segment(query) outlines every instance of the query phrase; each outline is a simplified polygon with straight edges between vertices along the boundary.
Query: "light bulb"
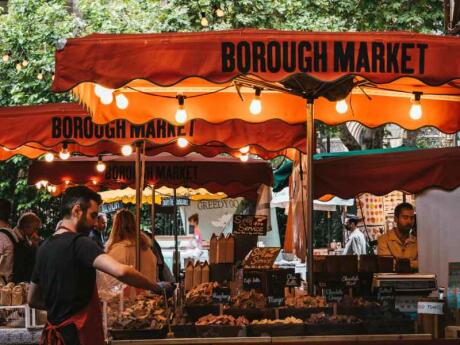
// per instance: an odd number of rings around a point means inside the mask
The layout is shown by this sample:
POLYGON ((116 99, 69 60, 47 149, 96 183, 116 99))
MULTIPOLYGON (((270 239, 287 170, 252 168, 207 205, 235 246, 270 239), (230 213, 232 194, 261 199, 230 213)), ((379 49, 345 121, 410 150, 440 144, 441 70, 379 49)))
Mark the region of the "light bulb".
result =
POLYGON ((99 160, 96 166, 97 171, 101 173, 104 172, 106 168, 106 164, 101 160, 99 160))
POLYGON ((247 154, 242 155, 240 156, 240 160, 243 162, 247 162, 249 158, 249 155, 247 154))
POLYGON ((50 152, 49 151, 46 155, 45 153, 45 161, 48 162, 53 162, 54 160, 54 154, 50 152))
POLYGON ((223 17, 225 13, 224 12, 221 8, 217 8, 216 13, 217 16, 219 17, 223 17))
POLYGON ((61 160, 66 160, 70 158, 70 152, 66 149, 64 149, 60 151, 59 156, 61 160))
POLYGON ((35 185, 38 190, 41 188, 41 181, 38 181, 35 185))
POLYGON ((42 73, 38 73, 37 78, 38 80, 42 80, 43 78, 43 74, 42 73))
POLYGON ((96 179, 92 179, 92 181, 93 185, 97 185, 98 181, 96 179))
POLYGON ((16 65, 16 69, 18 72, 21 71, 22 67, 20 63, 17 63, 16 65))
POLYGON ((25 67, 27 67, 29 63, 28 60, 23 60, 22 65, 25 67))
POLYGON ((103 104, 107 105, 111 104, 113 100, 113 96, 112 92, 103 92, 101 95, 100 99, 103 104))
POLYGON ((124 156, 129 156, 131 155, 133 151, 132 146, 128 145, 124 145, 124 147, 123 145, 121 151, 124 156))
POLYGON ((187 113, 184 106, 185 98, 183 95, 179 95, 177 96, 178 102, 178 107, 176 111, 175 118, 176 122, 177 122, 181 124, 185 123, 187 120, 187 113))
POLYGON ((69 185, 71 181, 67 179, 65 179, 64 182, 66 185, 69 185))
POLYGON ((10 57, 9 54, 4 54, 2 58, 2 60, 5 64, 6 63, 8 62, 10 57))
POLYGON ((48 185, 47 188, 48 192, 51 193, 53 192, 53 186, 52 185, 48 185))
POLYGON ((256 115, 260 114, 262 110, 262 105, 260 97, 261 93, 261 89, 257 88, 256 88, 255 92, 255 96, 250 105, 250 110, 251 114, 256 115))
POLYGON ((182 148, 188 147, 186 146, 190 143, 186 140, 188 139, 183 138, 179 138, 178 141, 178 146, 182 148))
POLYGON ((115 97, 116 101, 116 104, 119 109, 125 109, 128 107, 129 101, 128 103, 128 98, 123 94, 119 94, 115 97))
POLYGON ((416 120, 417 120, 421 119, 422 115, 422 108, 420 102, 414 101, 410 109, 410 115, 411 119, 416 120))
POLYGON ((209 25, 208 18, 207 20, 205 12, 202 12, 201 15, 201 24, 203 27, 207 27, 209 25))
POLYGON ((247 146, 240 148, 240 149, 239 151, 243 154, 247 154, 249 152, 250 148, 249 146, 247 146))
POLYGON ((336 111, 341 114, 345 114, 348 110, 348 106, 344 98, 343 100, 337 101, 336 106, 336 111))

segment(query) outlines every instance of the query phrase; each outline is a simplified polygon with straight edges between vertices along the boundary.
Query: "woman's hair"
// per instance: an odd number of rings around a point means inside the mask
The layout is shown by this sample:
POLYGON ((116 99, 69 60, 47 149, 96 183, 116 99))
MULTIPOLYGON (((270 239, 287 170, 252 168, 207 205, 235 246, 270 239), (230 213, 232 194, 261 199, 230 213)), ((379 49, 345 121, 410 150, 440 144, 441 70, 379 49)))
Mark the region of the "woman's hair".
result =
MULTIPOLYGON (((110 251, 114 244, 127 240, 133 244, 137 243, 136 242, 136 225, 135 216, 132 212, 127 209, 121 209, 114 215, 112 230, 109 237, 107 244, 107 251, 110 251)), ((141 243, 140 243, 142 250, 149 248, 148 237, 140 235, 141 243)))

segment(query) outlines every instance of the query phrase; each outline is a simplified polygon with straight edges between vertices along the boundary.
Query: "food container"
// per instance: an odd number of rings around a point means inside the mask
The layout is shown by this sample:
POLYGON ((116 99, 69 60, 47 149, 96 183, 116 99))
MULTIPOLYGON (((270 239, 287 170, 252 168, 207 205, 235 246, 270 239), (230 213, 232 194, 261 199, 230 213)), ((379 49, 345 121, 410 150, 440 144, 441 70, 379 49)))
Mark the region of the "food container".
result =
POLYGON ((236 318, 240 316, 243 316, 250 321, 264 319, 275 319, 275 310, 272 308, 265 308, 261 309, 257 308, 236 308, 232 307, 224 310, 224 314, 232 316, 236 318))
POLYGON ((333 311, 333 307, 318 307, 314 308, 300 307, 284 307, 278 309, 279 313, 279 318, 282 319, 290 316, 293 317, 304 320, 304 321, 308 319, 312 314, 320 313, 324 313, 330 315, 332 315, 333 311))
POLYGON ((220 309, 219 305, 216 305, 211 304, 207 305, 185 305, 184 309, 188 316, 190 320, 194 322, 198 320, 200 318, 208 314, 219 315, 220 311, 220 309))

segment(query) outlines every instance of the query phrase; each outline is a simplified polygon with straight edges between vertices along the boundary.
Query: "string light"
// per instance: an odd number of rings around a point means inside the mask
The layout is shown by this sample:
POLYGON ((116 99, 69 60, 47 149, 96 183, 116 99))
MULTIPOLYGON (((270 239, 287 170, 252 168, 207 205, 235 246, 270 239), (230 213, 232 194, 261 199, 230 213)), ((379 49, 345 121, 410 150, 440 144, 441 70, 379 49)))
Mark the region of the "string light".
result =
POLYGON ((48 185, 47 188, 47 189, 49 193, 55 193, 57 189, 57 187, 52 185, 48 185))
POLYGON ((48 162, 53 162, 54 160, 54 154, 50 152, 49 152, 45 154, 45 161, 48 162))
POLYGON ((251 114, 256 115, 260 114, 262 110, 262 105, 260 97, 261 95, 261 91, 263 91, 259 88, 255 88, 255 96, 250 105, 250 110, 251 114))
POLYGON ((63 147, 59 154, 60 159, 65 160, 66 160, 70 158, 70 153, 67 148, 67 144, 65 143, 64 142, 63 147))
POLYGON ((201 24, 203 27, 207 27, 209 25, 208 18, 207 20, 205 12, 201 12, 201 24))
POLYGON ((250 148, 249 146, 245 146, 239 149, 239 150, 242 154, 246 154, 249 153, 250 148))
POLYGON ((65 179, 64 181, 65 185, 69 186, 67 185, 69 185, 71 181, 69 179, 65 179))
POLYGON ((348 107, 347 103, 345 99, 343 99, 341 100, 336 102, 336 111, 340 114, 344 114, 348 111, 348 107))
POLYGON ((249 158, 249 155, 248 154, 244 154, 240 156, 240 160, 243 162, 247 162, 249 158))
POLYGON ((414 99, 410 102, 412 102, 409 115, 410 115, 411 119, 416 120, 420 120, 423 114, 423 113, 421 105, 421 97, 422 93, 420 92, 414 92, 414 99))
POLYGON ((97 185, 98 181, 97 179, 93 179, 91 180, 93 184, 93 185, 97 185))
POLYGON ((122 110, 127 108, 129 104, 128 98, 123 94, 121 93, 115 97, 117 107, 122 110))
POLYGON ((186 112, 184 104, 185 96, 181 95, 179 95, 177 96, 178 102, 178 107, 176 111, 175 118, 176 121, 181 124, 185 123, 187 120, 187 112, 186 112))
POLYGON ((106 164, 103 162, 102 157, 103 156, 99 156, 97 165, 96 166, 97 171, 101 173, 105 171, 106 169, 106 164))
POLYGON ((122 147, 121 151, 124 156, 130 156, 132 154, 133 150, 131 145, 126 145, 122 146, 122 147))
POLYGON ((178 141, 178 146, 182 148, 184 148, 188 146, 189 142, 188 143, 187 139, 183 138, 179 138, 178 141))

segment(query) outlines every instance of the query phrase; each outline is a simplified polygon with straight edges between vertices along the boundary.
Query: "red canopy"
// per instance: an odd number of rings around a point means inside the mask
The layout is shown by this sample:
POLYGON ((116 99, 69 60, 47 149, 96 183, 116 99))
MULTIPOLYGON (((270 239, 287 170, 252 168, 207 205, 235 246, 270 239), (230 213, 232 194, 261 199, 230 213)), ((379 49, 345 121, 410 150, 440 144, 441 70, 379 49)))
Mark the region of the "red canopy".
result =
POLYGON ((230 31, 190 33, 111 35, 96 34, 83 38, 69 39, 65 47, 56 53, 56 76, 53 86, 54 91, 72 90, 90 110, 95 122, 102 123, 119 118, 129 118, 132 122, 141 123, 152 117, 160 117, 172 122, 178 103, 176 97, 180 92, 186 97, 185 104, 189 119, 204 119, 210 122, 220 122, 235 118, 256 123, 278 118, 291 123, 305 122, 305 101, 298 95, 311 96, 317 91, 336 90, 315 101, 315 118, 329 124, 337 124, 353 120, 371 127, 394 122, 409 130, 429 125, 435 126, 445 132, 460 131, 460 38, 406 33, 321 33, 262 30, 236 30, 230 31), (114 89, 113 98, 122 95, 129 101, 127 107, 120 110, 115 101, 104 104, 96 94, 95 83, 114 89), (410 100, 414 92, 422 92, 423 118, 416 120, 409 118, 410 100), (262 88, 262 112, 256 116, 249 113, 249 105, 254 95, 254 87, 262 88), (338 115, 333 101, 345 98, 350 108, 346 114, 338 115))
POLYGON ((63 142, 66 142, 70 151, 92 156, 102 153, 119 153, 122 145, 144 140, 147 144, 146 155, 152 155, 168 152, 178 156, 184 156, 191 152, 198 152, 208 157, 223 153, 239 155, 239 148, 250 145, 250 153, 257 154, 266 159, 285 154, 289 148, 305 151, 305 124, 288 124, 280 120, 274 120, 255 124, 236 119, 217 124, 213 124, 203 120, 192 121, 180 126, 174 126, 161 119, 153 119, 141 125, 135 125, 125 120, 116 120, 105 125, 99 125, 92 122, 91 117, 82 107, 74 103, 63 103, 32 106, 24 106, 0 108, 0 129, 1 145, 10 150, 4 153, 5 158, 15 154, 22 154, 30 158, 34 158, 52 148, 55 152, 60 150, 63 142), (184 148, 179 148, 176 141, 180 138, 184 138, 191 144, 184 148), (25 126, 29 127, 27 131, 23 130, 25 126))
MULTIPOLYGON (((237 159, 217 157, 211 159, 203 157, 197 154, 191 154, 184 158, 175 157, 168 154, 163 154, 153 157, 147 157, 145 165, 145 184, 152 185, 159 187, 166 186, 172 188, 182 187, 195 188, 205 188, 212 193, 222 192, 230 196, 237 196, 241 195, 254 198, 258 186, 262 184, 273 185, 273 176, 271 166, 262 160, 250 160, 244 163, 237 159)), ((96 170, 97 158, 75 157, 65 161, 56 161, 49 163, 42 161, 34 161, 30 167, 28 179, 29 184, 35 184, 40 181, 46 181, 52 185, 64 187, 73 184, 84 184, 99 188, 119 189, 128 186, 135 186, 135 171, 133 160, 128 157, 121 157, 111 156, 103 158, 107 168, 101 173, 96 170)))
POLYGON ((385 195, 395 190, 399 190, 414 194, 418 193, 426 189, 434 187, 446 190, 452 190, 460 186, 460 148, 454 148, 430 149, 391 153, 352 156, 340 158, 331 158, 314 161, 314 189, 315 199, 329 193, 342 198, 352 198, 361 193, 367 192, 377 195, 385 195))

